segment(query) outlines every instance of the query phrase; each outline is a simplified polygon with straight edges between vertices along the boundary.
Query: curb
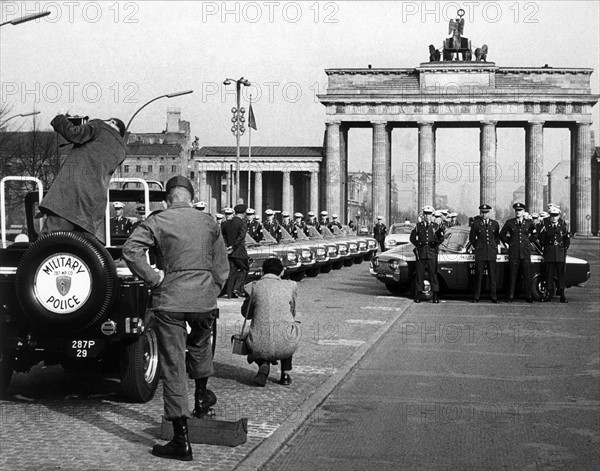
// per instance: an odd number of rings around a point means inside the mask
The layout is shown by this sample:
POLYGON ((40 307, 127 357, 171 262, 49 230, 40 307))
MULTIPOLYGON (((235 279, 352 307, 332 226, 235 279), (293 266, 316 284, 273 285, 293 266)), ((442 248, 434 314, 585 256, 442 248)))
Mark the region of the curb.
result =
POLYGON ((393 325, 399 320, 413 303, 409 302, 404 308, 399 311, 382 326, 376 332, 373 336, 357 349, 335 374, 330 377, 311 395, 297 408, 300 414, 297 420, 287 421, 277 428, 272 435, 264 440, 234 467, 234 471, 256 471, 261 469, 306 422, 317 408, 322 404, 333 391, 379 339, 388 332, 393 325))

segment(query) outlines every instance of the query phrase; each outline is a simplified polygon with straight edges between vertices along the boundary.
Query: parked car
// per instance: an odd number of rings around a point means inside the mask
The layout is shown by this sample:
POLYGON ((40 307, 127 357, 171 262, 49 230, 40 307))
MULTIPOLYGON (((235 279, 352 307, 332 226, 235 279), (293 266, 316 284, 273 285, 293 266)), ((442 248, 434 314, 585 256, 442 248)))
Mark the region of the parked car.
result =
POLYGON ((402 245, 410 243, 410 235, 412 231, 416 225, 411 223, 396 223, 391 226, 388 234, 385 238, 384 244, 387 251, 399 245, 402 245))
POLYGON ((285 269, 284 276, 289 277, 295 276, 298 272, 303 271, 302 264, 298 259, 297 252, 294 247, 280 246, 277 242, 268 232, 264 231, 264 237, 260 243, 255 241, 249 234, 246 234, 246 247, 249 258, 249 268, 248 281, 259 279, 262 275, 262 265, 266 259, 275 257, 280 259, 285 269))
MULTIPOLYGON (((441 292, 474 292, 475 274, 475 256, 469 240, 469 227, 457 226, 449 229, 446 237, 439 250, 437 275, 441 292)), ((397 247, 374 257, 371 262, 370 271, 373 276, 385 284, 390 292, 397 295, 408 292, 411 297, 415 295, 415 256, 413 252, 414 246, 409 243, 397 247)), ((532 297, 539 301, 547 295, 544 273, 545 269, 543 256, 538 246, 532 242, 532 282, 532 297)), ((590 275, 590 264, 585 260, 567 255, 565 279, 567 287, 574 286, 586 281, 590 275)), ((500 243, 497 258, 497 284, 499 292, 506 292, 509 286, 510 278, 507 249, 500 243)), ((433 275, 426 272, 425 296, 430 295, 429 277, 433 275)))

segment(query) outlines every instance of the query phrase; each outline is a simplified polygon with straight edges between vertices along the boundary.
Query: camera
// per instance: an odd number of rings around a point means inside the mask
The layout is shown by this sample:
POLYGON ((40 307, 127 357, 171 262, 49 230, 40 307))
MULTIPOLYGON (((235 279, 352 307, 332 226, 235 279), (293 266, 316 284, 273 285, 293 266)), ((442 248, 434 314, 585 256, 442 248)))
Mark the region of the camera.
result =
POLYGON ((82 116, 76 115, 74 116, 68 116, 66 117, 69 122, 76 126, 82 126, 80 125, 86 124, 89 118, 88 116, 82 116))

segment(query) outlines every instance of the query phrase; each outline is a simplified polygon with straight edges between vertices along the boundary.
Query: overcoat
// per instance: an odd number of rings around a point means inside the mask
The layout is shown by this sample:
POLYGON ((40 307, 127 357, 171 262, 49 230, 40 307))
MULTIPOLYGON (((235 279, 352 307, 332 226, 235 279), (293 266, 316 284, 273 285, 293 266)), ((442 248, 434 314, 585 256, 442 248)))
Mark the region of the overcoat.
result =
POLYGON ((499 231, 499 226, 498 222, 492 219, 488 219, 487 225, 482 218, 473 221, 470 232, 469 238, 470 242, 474 248, 475 259, 482 261, 495 260, 498 253, 499 231))
POLYGON ((74 126, 64 115, 58 115, 52 120, 51 125, 57 133, 74 145, 40 206, 41 211, 48 210, 91 233, 103 243, 105 243, 105 220, 107 201, 107 190, 112 174, 126 158, 125 144, 118 131, 101 120, 92 120, 80 126, 74 126))
POLYGON ((231 219, 226 221, 221 224, 221 228, 226 247, 232 247, 232 251, 229 255, 230 258, 236 258, 247 259, 248 256, 245 244, 245 240, 247 232, 247 225, 244 219, 236 216, 231 219))
POLYGON ((566 252, 570 245, 570 236, 567 225, 561 217, 559 219, 555 228, 553 224, 550 220, 545 220, 540 229, 539 236, 538 236, 540 243, 543 248, 544 258, 546 262, 566 262, 566 252))
POLYGON ((524 218, 519 225, 518 218, 513 218, 506 221, 500 233, 500 238, 504 243, 508 245, 508 253, 510 259, 530 259, 531 253, 531 242, 534 241, 535 235, 535 227, 532 221, 524 218))
POLYGON ((410 235, 410 241, 416 248, 416 254, 418 258, 422 260, 429 259, 437 259, 438 247, 440 243, 444 241, 444 235, 443 228, 436 223, 433 222, 429 223, 423 221, 417 223, 410 235))

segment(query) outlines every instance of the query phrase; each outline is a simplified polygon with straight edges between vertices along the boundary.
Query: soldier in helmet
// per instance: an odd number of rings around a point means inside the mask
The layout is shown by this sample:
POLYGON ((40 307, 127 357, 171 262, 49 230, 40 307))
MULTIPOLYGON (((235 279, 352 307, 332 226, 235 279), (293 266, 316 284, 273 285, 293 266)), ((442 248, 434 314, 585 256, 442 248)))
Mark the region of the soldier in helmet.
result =
POLYGON ((414 303, 420 303, 421 299, 421 294, 424 289, 425 271, 427 269, 429 276, 429 280, 433 293, 433 303, 439 303, 438 293, 439 291, 439 284, 437 276, 437 266, 438 246, 444 239, 444 233, 445 229, 433 221, 434 207, 427 205, 422 208, 423 220, 417 223, 410 235, 410 241, 415 247, 414 251, 416 256, 415 269, 416 287, 414 303))
POLYGON ((489 217, 489 213, 492 209, 491 205, 483 204, 479 207, 480 213, 480 218, 474 220, 470 230, 469 241, 474 248, 475 258, 475 270, 476 274, 475 289, 473 301, 475 304, 479 302, 484 269, 487 264, 490 286, 491 302, 497 304, 496 262, 498 250, 499 234, 499 223, 489 217))
POLYGON ((560 297, 560 302, 564 303, 568 302, 565 295, 565 278, 566 254, 570 244, 570 235, 566 222, 560 217, 561 211, 557 206, 551 206, 548 211, 549 217, 544 222, 539 232, 539 241, 543 249, 545 265, 546 265, 546 282, 547 296, 541 302, 551 301, 551 294, 554 289, 554 277, 556 274, 557 284, 557 293, 560 297))

